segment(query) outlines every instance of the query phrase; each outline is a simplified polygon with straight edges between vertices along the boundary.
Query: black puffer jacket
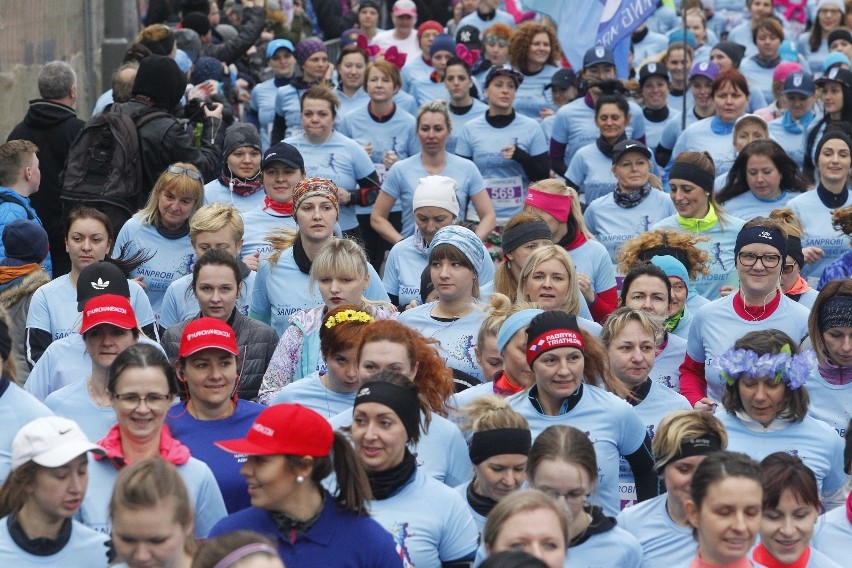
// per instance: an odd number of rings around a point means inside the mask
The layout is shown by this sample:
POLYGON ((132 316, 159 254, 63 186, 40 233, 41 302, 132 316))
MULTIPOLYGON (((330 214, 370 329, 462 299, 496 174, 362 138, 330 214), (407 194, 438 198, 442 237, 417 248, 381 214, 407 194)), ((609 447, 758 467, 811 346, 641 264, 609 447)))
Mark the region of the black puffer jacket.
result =
POLYGON ((56 102, 40 99, 31 101, 25 119, 14 127, 7 140, 29 140, 38 146, 39 165, 42 176, 38 192, 30 196, 30 202, 37 213, 48 235, 53 264, 54 276, 61 276, 70 270, 70 261, 65 250, 62 211, 60 204, 61 174, 72 143, 85 125, 84 121, 78 118, 74 109, 56 102))
POLYGON ((259 38, 264 28, 266 16, 265 8, 255 6, 243 10, 243 23, 238 29, 238 35, 234 38, 217 44, 207 43, 202 46, 201 55, 215 58, 229 65, 236 62, 249 50, 259 38))
MULTIPOLYGON (((165 171, 168 166, 176 162, 188 162, 198 167, 206 183, 215 179, 219 174, 225 128, 221 120, 210 117, 205 119, 200 148, 194 147, 184 124, 174 116, 165 116, 151 120, 138 130, 142 156, 143 179, 149 193, 159 176, 165 171)), ((134 99, 119 105, 120 112, 136 116, 149 111, 160 111, 138 100, 134 99)), ((147 197, 147 193, 142 201, 143 205, 147 197)))
MULTIPOLYGON (((277 334, 271 326, 243 315, 235 310, 229 323, 234 330, 240 352, 239 361, 241 369, 238 395, 241 399, 252 400, 256 399, 264 375, 279 339, 277 334)), ((163 335, 161 342, 171 363, 175 363, 178 357, 180 343, 186 322, 182 322, 167 329, 163 335)))

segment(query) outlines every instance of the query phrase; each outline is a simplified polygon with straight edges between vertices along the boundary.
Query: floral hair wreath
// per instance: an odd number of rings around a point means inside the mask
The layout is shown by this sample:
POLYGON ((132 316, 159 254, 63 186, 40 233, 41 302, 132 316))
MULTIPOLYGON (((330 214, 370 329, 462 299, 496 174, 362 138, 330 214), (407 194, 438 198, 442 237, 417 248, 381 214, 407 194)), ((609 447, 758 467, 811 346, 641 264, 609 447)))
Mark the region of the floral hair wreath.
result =
POLYGON ((325 322, 324 326, 329 329, 333 328, 335 325, 347 322, 354 322, 371 323, 376 320, 369 314, 363 311, 348 309, 334 315, 329 316, 325 322))
POLYGON ((750 349, 729 349, 715 359, 714 364, 728 384, 732 385, 743 376, 751 378, 772 378, 775 383, 782 381, 787 385, 790 390, 795 390, 804 385, 816 363, 815 351, 808 349, 797 355, 792 355, 792 349, 789 344, 785 344, 778 354, 769 354, 759 355, 750 349))

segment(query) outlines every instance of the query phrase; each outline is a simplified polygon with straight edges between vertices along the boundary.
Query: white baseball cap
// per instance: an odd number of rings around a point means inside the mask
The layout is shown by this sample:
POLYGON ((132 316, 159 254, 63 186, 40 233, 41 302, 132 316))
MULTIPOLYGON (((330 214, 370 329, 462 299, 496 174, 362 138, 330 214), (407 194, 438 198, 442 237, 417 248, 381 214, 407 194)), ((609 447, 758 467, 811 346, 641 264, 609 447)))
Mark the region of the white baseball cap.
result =
POLYGON ((59 416, 46 416, 35 419, 23 426, 14 437, 12 444, 12 461, 11 468, 14 470, 30 461, 45 467, 53 468, 65 465, 77 457, 90 451, 105 455, 104 449, 90 441, 75 421, 59 416))

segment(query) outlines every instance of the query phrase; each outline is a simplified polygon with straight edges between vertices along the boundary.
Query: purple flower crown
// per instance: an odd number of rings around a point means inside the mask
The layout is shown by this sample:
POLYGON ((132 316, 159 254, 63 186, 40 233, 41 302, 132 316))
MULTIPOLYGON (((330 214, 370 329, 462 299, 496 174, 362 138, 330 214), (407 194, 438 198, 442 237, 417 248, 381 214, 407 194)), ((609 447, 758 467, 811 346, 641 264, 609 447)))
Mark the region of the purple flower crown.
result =
POLYGON ((718 369, 729 385, 733 385, 735 381, 745 376, 751 378, 771 378, 776 382, 783 381, 791 390, 795 390, 804 385, 812 370, 816 365, 815 351, 808 349, 797 355, 792 355, 792 348, 788 345, 784 345, 778 354, 769 354, 759 355, 751 350, 730 348, 713 361, 713 365, 718 369))

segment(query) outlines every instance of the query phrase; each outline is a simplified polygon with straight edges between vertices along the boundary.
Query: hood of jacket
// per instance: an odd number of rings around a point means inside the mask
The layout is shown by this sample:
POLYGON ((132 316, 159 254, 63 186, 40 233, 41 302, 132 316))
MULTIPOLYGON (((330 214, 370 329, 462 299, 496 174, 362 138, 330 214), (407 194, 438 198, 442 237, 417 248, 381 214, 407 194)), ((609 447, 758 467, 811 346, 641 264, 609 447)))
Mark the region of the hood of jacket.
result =
POLYGON ((67 120, 77 118, 76 112, 71 108, 65 105, 55 102, 38 99, 30 102, 30 106, 24 119, 25 124, 35 129, 45 129, 53 127, 67 120))

